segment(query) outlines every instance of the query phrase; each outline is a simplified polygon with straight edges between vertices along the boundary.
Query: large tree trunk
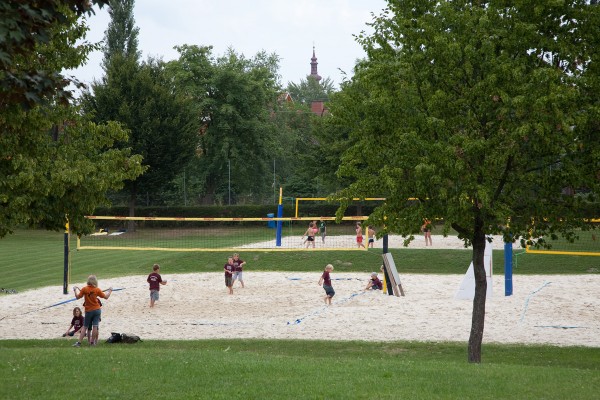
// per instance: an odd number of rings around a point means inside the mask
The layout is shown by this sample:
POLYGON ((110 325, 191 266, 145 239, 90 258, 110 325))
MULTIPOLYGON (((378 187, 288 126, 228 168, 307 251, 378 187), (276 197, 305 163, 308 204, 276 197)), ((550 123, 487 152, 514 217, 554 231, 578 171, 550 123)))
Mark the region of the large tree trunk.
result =
POLYGON ((485 317, 485 311, 487 287, 486 273, 484 265, 484 256, 486 243, 486 239, 481 221, 476 221, 473 244, 473 262, 475 282, 475 292, 473 302, 472 322, 468 346, 468 361, 472 363, 481 363, 481 348, 483 337, 485 317))

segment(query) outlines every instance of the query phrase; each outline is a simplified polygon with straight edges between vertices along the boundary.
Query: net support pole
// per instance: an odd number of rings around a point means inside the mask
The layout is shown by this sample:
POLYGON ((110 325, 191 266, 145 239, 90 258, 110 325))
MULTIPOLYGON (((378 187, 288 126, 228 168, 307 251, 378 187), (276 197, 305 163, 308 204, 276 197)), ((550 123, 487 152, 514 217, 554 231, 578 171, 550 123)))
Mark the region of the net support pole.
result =
MULTIPOLYGON (((278 219, 276 227, 276 247, 281 247, 282 237, 282 221, 278 219)), ((282 192, 282 189, 280 186, 279 201, 279 202, 277 210, 277 218, 282 218, 283 216, 282 192)))
POLYGON ((63 288, 63 294, 68 294, 69 276, 69 224, 68 219, 65 225, 64 242, 64 267, 63 288))
POLYGON ((513 267, 512 263, 513 247, 512 242, 508 243, 504 243, 504 263, 505 285, 505 296, 511 296, 513 293, 513 282, 512 284, 513 267))

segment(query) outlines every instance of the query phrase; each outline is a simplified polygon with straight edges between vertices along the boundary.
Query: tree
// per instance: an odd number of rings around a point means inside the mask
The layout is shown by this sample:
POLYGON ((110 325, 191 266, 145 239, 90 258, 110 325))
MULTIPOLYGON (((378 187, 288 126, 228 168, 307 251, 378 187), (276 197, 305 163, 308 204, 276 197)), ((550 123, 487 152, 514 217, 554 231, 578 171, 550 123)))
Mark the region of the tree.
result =
MULTIPOLYGON (((73 230, 80 233, 89 232, 91 225, 83 216, 93 212, 96 206, 107 203, 106 191, 121 188, 125 179, 133 179, 142 172, 140 156, 131 156, 130 149, 116 150, 112 148, 115 141, 126 139, 126 133, 118 124, 97 125, 82 117, 78 108, 62 104, 63 95, 50 86, 41 91, 24 87, 2 99, 2 111, 0 115, 0 187, 0 238, 11 232, 21 224, 56 230, 64 229, 68 214, 73 230), (39 97, 30 98, 26 109, 22 107, 20 96, 32 89, 39 97)), ((92 48, 86 44, 78 45, 88 29, 78 19, 78 15, 66 8, 61 9, 63 20, 43 26, 46 41, 36 41, 29 50, 11 54, 12 71, 45 71, 52 76, 59 76, 62 69, 79 66, 92 48)))
POLYGON ((235 197, 259 202, 265 199, 271 188, 270 172, 272 164, 275 133, 269 111, 277 96, 277 78, 278 57, 261 52, 249 59, 231 49, 222 56, 214 58, 211 53, 211 48, 185 45, 177 48, 181 58, 170 63, 170 68, 178 87, 196 103, 197 118, 202 122, 201 137, 197 155, 189 167, 196 179, 195 186, 200 190, 203 204, 212 204, 228 200, 228 187, 230 183, 235 197))
POLYGON ((527 241, 533 245, 550 245, 548 239, 560 235, 572 240, 576 238, 578 229, 591 229, 588 214, 590 202, 596 201, 599 187, 598 90, 599 8, 582 1, 545 1, 510 3, 499 1, 389 1, 385 13, 373 19, 374 34, 357 36, 369 56, 355 67, 355 75, 330 106, 334 120, 350 129, 348 145, 338 173, 355 181, 339 194, 347 198, 380 195, 387 197, 386 204, 377 208, 370 218, 374 223, 385 225, 385 231, 401 233, 410 242, 425 217, 444 219, 444 234, 453 228, 466 245, 472 245, 476 285, 468 350, 468 362, 480 362, 485 319, 486 281, 483 258, 487 235, 502 234, 505 241, 527 241), (565 195, 563 188, 586 188, 586 194, 565 195))
POLYGON ((331 94, 335 91, 333 81, 329 77, 320 82, 314 76, 307 76, 307 79, 301 79, 299 83, 288 82, 287 90, 290 94, 295 102, 296 102, 310 106, 313 101, 328 101, 331 94))
MULTIPOLYGON (((160 60, 149 58, 146 62, 140 63, 137 45, 137 37, 139 30, 135 25, 133 14, 134 0, 128 0, 124 2, 111 1, 111 21, 105 35, 105 43, 103 67, 106 75, 99 81, 92 85, 93 92, 85 93, 83 97, 84 110, 98 122, 117 121, 129 130, 129 139, 117 145, 121 148, 130 148, 143 156, 146 173, 138 179, 126 182, 125 190, 129 193, 129 215, 134 216, 138 194, 143 194, 148 198, 162 192, 184 167, 195 154, 199 138, 199 120, 195 114, 191 99, 182 94, 174 85, 165 63, 160 60)), ((129 225, 130 231, 136 228, 132 220, 129 225)))
POLYGON ((32 5, 27 2, 9 0, 0 3, 0 108, 2 112, 13 104, 19 104, 24 108, 28 109, 40 103, 52 100, 67 104, 72 98, 72 94, 67 87, 72 83, 79 87, 83 87, 76 79, 63 76, 60 70, 49 70, 44 63, 28 69, 22 64, 16 61, 21 57, 27 58, 36 54, 40 45, 47 44, 51 41, 53 36, 59 28, 73 28, 73 20, 78 18, 85 14, 93 14, 92 5, 96 4, 101 7, 109 2, 106 0, 96 0, 92 1, 82 0, 50 0, 32 5))
POLYGON ((103 63, 104 70, 106 71, 115 54, 125 58, 131 58, 135 60, 139 60, 141 55, 138 49, 138 42, 139 28, 135 26, 135 21, 133 15, 135 0, 110 0, 109 14, 111 18, 109 25, 105 33, 105 43, 103 63))
POLYGON ((143 156, 143 163, 147 168, 145 174, 135 180, 126 182, 125 190, 129 193, 130 216, 134 216, 137 196, 142 193, 146 196, 152 197, 163 189, 183 168, 195 154, 199 137, 199 121, 194 112, 194 106, 191 99, 178 94, 162 61, 150 59, 140 65, 131 57, 126 58, 116 55, 109 64, 105 75, 100 81, 92 84, 93 94, 87 93, 84 97, 84 109, 96 122, 117 121, 129 130, 129 139, 116 145, 120 148, 131 148, 134 152, 143 156))

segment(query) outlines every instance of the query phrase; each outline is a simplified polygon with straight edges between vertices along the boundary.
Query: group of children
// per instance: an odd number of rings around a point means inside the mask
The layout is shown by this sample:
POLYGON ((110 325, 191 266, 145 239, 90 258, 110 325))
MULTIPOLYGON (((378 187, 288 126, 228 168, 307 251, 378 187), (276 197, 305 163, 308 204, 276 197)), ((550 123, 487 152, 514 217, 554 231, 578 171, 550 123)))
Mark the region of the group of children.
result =
POLYGON ((72 346, 80 347, 83 340, 87 335, 89 345, 94 346, 97 344, 99 335, 99 324, 101 320, 101 310, 102 304, 99 298, 108 299, 113 291, 112 287, 104 291, 98 288, 98 282, 95 275, 90 275, 87 281, 87 285, 81 289, 76 286, 73 289, 76 299, 80 299, 84 296, 84 304, 85 316, 81 317, 81 309, 77 306, 73 311, 73 318, 67 332, 62 336, 74 336, 79 332, 79 340, 72 346))
MULTIPOLYGON (((363 247, 361 248, 365 248, 365 245, 363 243, 363 234, 362 227, 360 222, 357 222, 356 225, 355 229, 356 235, 356 241, 358 248, 363 247)), ((375 231, 371 225, 369 225, 367 229, 368 245, 369 249, 374 247, 375 237, 375 231)))
MULTIPOLYGON (((87 282, 87 286, 81 289, 74 285, 73 289, 76 299, 85 298, 84 302, 85 316, 83 316, 81 308, 76 306, 73 310, 73 316, 68 329, 62 336, 67 337, 72 337, 79 334, 79 340, 72 346, 79 347, 87 335, 89 345, 94 346, 98 343, 99 329, 99 323, 101 319, 101 309, 102 305, 100 298, 108 299, 113 291, 112 287, 104 291, 98 288, 98 282, 95 275, 89 275, 87 282)), ((239 254, 235 253, 228 258, 227 262, 224 266, 225 282, 229 294, 233 294, 233 285, 237 279, 244 289, 243 272, 243 267, 247 263, 239 258, 239 254)), ((154 264, 152 273, 147 276, 150 292, 150 305, 151 309, 159 299, 160 285, 167 285, 167 280, 163 280, 160 274, 160 268, 159 264, 154 264)), ((322 286, 326 294, 324 298, 326 304, 331 305, 335 292, 332 285, 330 273, 335 269, 330 263, 325 268, 319 280, 318 286, 322 286)), ((374 271, 365 289, 382 290, 383 284, 374 271)))
POLYGON ((242 288, 244 288, 243 273, 243 266, 247 263, 240 259, 238 253, 234 253, 233 256, 228 257, 228 261, 224 266, 225 280, 225 284, 228 289, 228 294, 233 294, 233 285, 237 279, 239 280, 242 288))
MULTIPOLYGON (((315 240, 317 233, 320 233, 323 243, 325 243, 326 231, 326 224, 322 220, 318 226, 317 221, 311 221, 307 229, 302 236, 303 244, 306 244, 306 248, 310 247, 315 248, 315 240)), ((358 247, 366 248, 363 242, 363 232, 362 227, 360 222, 357 222, 355 227, 356 237, 356 242, 358 247)), ((376 232, 370 224, 367 229, 368 243, 368 247, 372 248, 374 247, 375 237, 376 232)))

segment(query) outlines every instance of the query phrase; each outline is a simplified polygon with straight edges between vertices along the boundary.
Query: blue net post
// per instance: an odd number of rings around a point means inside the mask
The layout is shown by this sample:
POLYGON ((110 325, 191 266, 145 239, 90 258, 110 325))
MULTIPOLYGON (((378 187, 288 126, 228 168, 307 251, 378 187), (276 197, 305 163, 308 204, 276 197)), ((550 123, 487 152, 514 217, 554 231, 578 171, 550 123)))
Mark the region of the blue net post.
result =
MULTIPOLYGON (((281 247, 282 226, 282 221, 278 220, 276 224, 276 245, 277 247, 281 247)), ((282 218, 283 216, 283 205, 279 203, 277 210, 277 218, 282 218)))
POLYGON ((513 293, 512 275, 513 270, 512 259, 513 251, 513 247, 512 242, 504 244, 504 264, 505 286, 505 296, 511 296, 513 293))

